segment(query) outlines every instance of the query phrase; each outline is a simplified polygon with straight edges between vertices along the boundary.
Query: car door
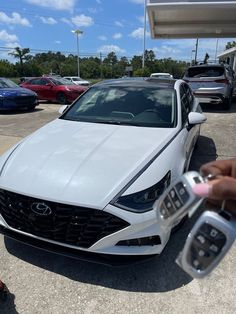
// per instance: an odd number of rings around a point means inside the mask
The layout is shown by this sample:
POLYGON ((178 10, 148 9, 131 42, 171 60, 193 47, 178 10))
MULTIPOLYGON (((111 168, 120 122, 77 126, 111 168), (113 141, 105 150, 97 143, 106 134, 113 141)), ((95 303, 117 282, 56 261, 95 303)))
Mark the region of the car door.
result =
POLYGON ((180 87, 181 109, 181 114, 182 126, 184 141, 184 152, 186 160, 185 163, 185 171, 188 168, 193 150, 197 134, 197 128, 200 126, 190 126, 188 120, 188 114, 193 110, 194 98, 194 97, 190 88, 187 84, 183 83, 180 87))
POLYGON ((39 99, 42 99, 42 95, 41 90, 42 89, 40 81, 41 81, 41 78, 36 78, 31 80, 24 86, 27 88, 28 88, 37 93, 39 99))
POLYGON ((41 93, 43 98, 41 99, 48 100, 55 100, 55 93, 54 84, 47 78, 41 78, 40 82, 41 86, 41 93))

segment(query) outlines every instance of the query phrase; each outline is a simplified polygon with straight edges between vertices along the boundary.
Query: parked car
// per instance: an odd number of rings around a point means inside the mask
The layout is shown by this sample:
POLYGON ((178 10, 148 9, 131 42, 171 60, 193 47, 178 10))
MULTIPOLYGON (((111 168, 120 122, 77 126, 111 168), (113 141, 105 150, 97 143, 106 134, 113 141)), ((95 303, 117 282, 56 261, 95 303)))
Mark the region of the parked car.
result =
POLYGON ((72 76, 74 77, 64 77, 64 79, 66 79, 73 83, 77 85, 88 86, 90 85, 90 82, 86 80, 84 80, 77 76, 72 76))
POLYGON ((48 77, 35 77, 37 78, 30 79, 20 84, 20 86, 30 89, 37 93, 40 100, 55 101, 63 104, 72 102, 87 89, 87 87, 81 86, 76 85, 62 78, 48 77))
POLYGON ((169 73, 153 73, 149 76, 153 78, 166 79, 173 79, 173 75, 172 75, 169 73))
POLYGON ((199 100, 202 103, 217 104, 221 104, 223 109, 226 110, 230 109, 232 98, 233 91, 235 86, 235 79, 233 71, 231 70, 223 64, 205 64, 203 65, 198 65, 189 67, 186 71, 183 78, 191 87, 195 95, 199 100))
POLYGON ((20 87, 11 80, 6 78, 0 77, 0 111, 5 110, 22 109, 26 109, 33 110, 38 105, 38 101, 37 94, 28 89, 20 87))
POLYGON ((104 81, 93 86, 89 89, 70 106, 64 105, 60 110, 61 116, 29 136, 4 154, 0 159, 0 231, 4 234, 42 248, 57 251, 70 255, 71 251, 82 258, 97 259, 100 253, 107 255, 146 256, 161 253, 168 241, 173 227, 177 226, 180 221, 174 221, 172 227, 164 227, 153 208, 154 203, 169 184, 187 170, 193 150, 199 134, 200 126, 206 119, 202 113, 198 102, 194 97, 189 86, 183 80, 155 80, 149 79, 123 79, 104 81))

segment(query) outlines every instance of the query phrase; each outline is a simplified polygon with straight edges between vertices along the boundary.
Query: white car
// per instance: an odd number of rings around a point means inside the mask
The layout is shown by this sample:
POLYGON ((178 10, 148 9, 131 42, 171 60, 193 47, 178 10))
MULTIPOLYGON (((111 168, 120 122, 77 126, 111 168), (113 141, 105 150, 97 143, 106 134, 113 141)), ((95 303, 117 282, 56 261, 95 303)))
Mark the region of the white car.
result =
POLYGON ((153 78, 166 79, 173 79, 173 75, 172 75, 169 73, 153 73, 149 76, 153 78))
MULTIPOLYGON (((186 82, 179 80, 155 80, 149 79, 125 79, 104 81, 90 88, 70 106, 62 106, 60 117, 39 129, 1 156, 0 161, 0 231, 4 234, 24 242, 44 248, 56 250, 70 255, 71 250, 79 256, 89 253, 92 259, 99 255, 90 253, 101 253, 107 255, 145 255, 160 254, 169 240, 171 228, 165 228, 157 218, 153 205, 155 201, 169 184, 187 170, 193 150, 199 134, 200 126, 206 119, 186 82)), ((179 222, 174 221, 172 228, 179 222)))
POLYGON ((86 80, 84 80, 81 78, 77 76, 72 76, 74 77, 63 77, 63 78, 68 80, 73 83, 77 85, 88 86, 90 86, 90 82, 86 80))

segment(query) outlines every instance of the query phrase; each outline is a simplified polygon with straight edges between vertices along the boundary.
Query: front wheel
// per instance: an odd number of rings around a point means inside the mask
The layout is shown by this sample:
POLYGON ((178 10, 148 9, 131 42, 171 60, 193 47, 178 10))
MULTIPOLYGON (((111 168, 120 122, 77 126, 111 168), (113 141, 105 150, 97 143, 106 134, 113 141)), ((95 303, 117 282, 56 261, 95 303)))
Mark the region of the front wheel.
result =
POLYGON ((67 100, 65 94, 63 92, 59 92, 61 93, 58 93, 57 97, 57 101, 61 104, 66 104, 67 102, 67 100))

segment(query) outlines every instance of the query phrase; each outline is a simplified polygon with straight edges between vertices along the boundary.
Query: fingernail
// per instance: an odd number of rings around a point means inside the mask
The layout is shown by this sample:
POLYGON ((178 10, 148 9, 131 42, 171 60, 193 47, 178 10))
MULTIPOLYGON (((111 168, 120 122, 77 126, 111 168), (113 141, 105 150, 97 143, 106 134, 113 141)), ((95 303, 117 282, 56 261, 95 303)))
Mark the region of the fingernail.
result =
POLYGON ((204 197, 208 197, 209 195, 210 190, 211 186, 209 184, 205 183, 199 183, 201 184, 196 184, 192 189, 194 194, 198 195, 196 196, 204 197))

